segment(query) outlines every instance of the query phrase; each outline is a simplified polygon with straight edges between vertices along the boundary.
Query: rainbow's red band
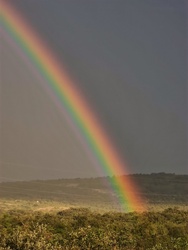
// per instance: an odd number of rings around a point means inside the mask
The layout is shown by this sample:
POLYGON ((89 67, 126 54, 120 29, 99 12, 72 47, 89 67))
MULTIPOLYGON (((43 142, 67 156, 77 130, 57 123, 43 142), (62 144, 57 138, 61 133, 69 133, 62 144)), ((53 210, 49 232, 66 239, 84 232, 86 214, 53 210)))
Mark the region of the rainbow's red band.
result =
POLYGON ((113 181, 112 185, 119 197, 122 205, 126 211, 140 211, 144 209, 144 203, 138 194, 137 189, 131 180, 127 176, 121 177, 117 176, 125 171, 126 167, 111 143, 106 133, 99 123, 99 122, 94 113, 89 107, 88 103, 86 103, 83 97, 79 92, 79 91, 68 76, 63 67, 56 59, 52 52, 39 37, 26 22, 17 11, 10 6, 6 1, 1 1, 0 4, 2 25, 5 30, 14 41, 18 44, 40 73, 45 78, 46 83, 55 94, 70 115, 72 121, 78 126, 79 130, 82 135, 103 169, 107 175, 112 175, 116 176, 113 181))

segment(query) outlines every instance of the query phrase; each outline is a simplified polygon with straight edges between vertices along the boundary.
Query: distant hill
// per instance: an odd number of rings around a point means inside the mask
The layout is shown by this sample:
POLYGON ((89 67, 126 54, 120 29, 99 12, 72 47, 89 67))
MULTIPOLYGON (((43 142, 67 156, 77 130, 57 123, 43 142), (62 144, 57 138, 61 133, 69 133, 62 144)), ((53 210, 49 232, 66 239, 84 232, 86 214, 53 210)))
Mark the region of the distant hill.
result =
MULTIPOLYGON (((48 200, 61 202, 70 204, 71 205, 79 205, 93 207, 107 207, 113 209, 118 209, 117 194, 115 194, 110 185, 114 177, 99 177, 101 178, 73 179, 43 180, 13 182, 0 183, 0 198, 7 199, 40 200, 48 200)), ((161 173, 155 174, 134 174, 128 176, 139 186, 139 195, 143 196, 148 204, 183 204, 188 205, 188 175, 180 175, 161 173)))
POLYGON ((183 203, 188 204, 188 175, 178 175, 174 174, 158 173, 155 173, 151 174, 139 174, 131 175, 131 177, 137 184, 141 189, 142 190, 142 194, 146 199, 149 203, 169 203, 167 204, 174 203, 180 204, 183 203))

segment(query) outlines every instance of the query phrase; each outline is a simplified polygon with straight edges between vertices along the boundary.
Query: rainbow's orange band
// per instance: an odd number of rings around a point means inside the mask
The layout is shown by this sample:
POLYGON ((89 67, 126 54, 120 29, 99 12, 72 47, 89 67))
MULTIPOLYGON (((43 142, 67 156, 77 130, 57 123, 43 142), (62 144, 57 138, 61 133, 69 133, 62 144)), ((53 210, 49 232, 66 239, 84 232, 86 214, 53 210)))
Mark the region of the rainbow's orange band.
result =
POLYGON ((124 172, 126 167, 109 140, 109 138, 100 124, 96 116, 85 101, 83 97, 66 73, 62 65, 58 62, 53 54, 45 44, 26 22, 17 11, 10 6, 7 2, 2 0, 0 3, 1 15, 1 19, 4 29, 19 46, 36 67, 36 68, 45 79, 46 83, 55 94, 67 111, 71 119, 76 125, 90 148, 103 169, 107 174, 116 176, 111 184, 115 190, 125 211, 140 211, 144 209, 144 203, 138 194, 137 189, 131 180, 127 176, 119 177, 115 175, 124 172))

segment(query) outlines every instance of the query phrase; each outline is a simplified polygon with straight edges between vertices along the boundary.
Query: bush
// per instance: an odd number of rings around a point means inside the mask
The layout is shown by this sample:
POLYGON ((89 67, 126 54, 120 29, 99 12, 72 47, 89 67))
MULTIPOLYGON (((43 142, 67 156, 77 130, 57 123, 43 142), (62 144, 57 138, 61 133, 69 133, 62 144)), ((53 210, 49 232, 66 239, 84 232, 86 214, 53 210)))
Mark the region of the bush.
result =
POLYGON ((21 211, 11 211, 1 214, 0 219, 0 250, 67 250, 71 249, 78 250, 92 249, 105 250, 117 250, 121 249, 128 250, 165 250, 169 249, 178 250, 188 250, 188 211, 181 211, 177 209, 168 209, 161 212, 146 212, 141 214, 137 213, 109 213, 101 214, 92 212, 87 209, 68 209, 70 210, 61 211, 56 214, 46 214, 37 212, 33 213, 28 213, 21 211))

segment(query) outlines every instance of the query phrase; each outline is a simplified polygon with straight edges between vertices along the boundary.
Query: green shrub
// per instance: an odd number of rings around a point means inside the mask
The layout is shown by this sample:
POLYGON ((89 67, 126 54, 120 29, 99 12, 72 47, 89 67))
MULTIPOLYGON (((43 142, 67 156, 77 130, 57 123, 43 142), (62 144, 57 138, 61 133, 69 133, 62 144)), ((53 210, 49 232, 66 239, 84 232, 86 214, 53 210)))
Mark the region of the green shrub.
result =
POLYGON ((94 249, 103 250, 170 250, 188 250, 188 211, 181 211, 177 209, 167 209, 161 212, 145 212, 141 214, 137 213, 109 213, 101 214, 85 209, 71 209, 52 214, 33 212, 27 213, 23 211, 11 211, 0 214, 0 250, 70 250, 72 249, 77 250, 94 249))

